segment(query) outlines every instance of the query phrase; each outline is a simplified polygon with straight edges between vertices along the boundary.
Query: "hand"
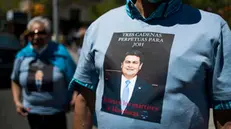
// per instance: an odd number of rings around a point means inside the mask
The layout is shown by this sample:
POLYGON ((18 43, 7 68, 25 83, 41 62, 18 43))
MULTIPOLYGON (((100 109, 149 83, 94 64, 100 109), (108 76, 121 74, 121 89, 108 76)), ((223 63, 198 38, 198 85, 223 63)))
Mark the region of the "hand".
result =
POLYGON ((71 99, 70 105, 73 106, 75 105, 75 100, 78 94, 77 91, 74 91, 72 97, 72 101, 71 99))
POLYGON ((73 91, 72 97, 70 102, 69 103, 64 105, 63 107, 66 113, 67 111, 67 113, 73 110, 75 105, 75 99, 77 95, 77 92, 75 91, 73 91))
POLYGON ((23 106, 19 101, 17 104, 16 102, 16 112, 20 115, 24 117, 28 115, 29 109, 28 109, 24 107, 23 106))
POLYGON ((70 104, 69 107, 70 105, 70 110, 73 111, 75 106, 75 100, 78 94, 78 92, 76 91, 74 91, 72 97, 71 102, 70 100, 70 104))
POLYGON ((217 121, 217 129, 231 129, 231 122, 229 122, 225 123, 225 124, 226 125, 222 126, 219 121, 217 121))

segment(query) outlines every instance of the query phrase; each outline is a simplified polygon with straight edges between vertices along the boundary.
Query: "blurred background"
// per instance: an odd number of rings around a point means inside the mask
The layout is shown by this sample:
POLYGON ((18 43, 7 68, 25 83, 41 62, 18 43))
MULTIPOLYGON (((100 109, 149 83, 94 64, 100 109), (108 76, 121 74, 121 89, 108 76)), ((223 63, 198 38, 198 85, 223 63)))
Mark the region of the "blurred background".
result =
MULTIPOLYGON (((76 63, 78 63, 78 59, 82 44, 84 34, 87 28, 94 20, 107 11, 113 8, 118 7, 124 4, 126 0, 0 0, 0 72, 0 129, 28 129, 28 126, 26 120, 16 114, 10 89, 10 76, 12 69, 14 57, 17 51, 27 44, 26 36, 27 32, 26 27, 27 22, 32 18, 36 16, 45 16, 49 18, 52 22, 53 34, 52 39, 59 42, 63 44, 67 47, 69 51, 76 63)), ((231 27, 231 0, 183 0, 184 2, 193 6, 207 11, 216 13, 222 16, 228 23, 231 27)), ((72 121, 72 113, 68 113, 68 125, 69 129, 71 129, 72 121)), ((211 118, 209 128, 214 129, 211 118)))
MULTIPOLYGON (((68 46, 69 46, 79 38, 84 31, 90 24, 93 21, 105 12, 113 8, 120 6, 124 4, 126 0, 0 0, 0 33, 8 33, 14 35, 18 39, 22 38, 24 32, 25 32, 27 21, 33 17, 42 15, 48 17, 53 23, 53 39, 58 41, 68 46)), ((231 25, 231 0, 182 0, 186 3, 198 8, 208 11, 216 13, 220 15, 231 25)), ((20 42, 21 45, 24 45, 26 43, 20 42)))
MULTIPOLYGON (((83 26, 86 27, 93 21, 105 12, 113 8, 120 6, 124 4, 126 0, 0 0, 0 32, 6 32, 14 34, 18 39, 24 31, 28 20, 35 16, 43 15, 49 18, 53 23, 53 30, 58 32, 54 32, 54 36, 57 36, 58 33, 58 37, 53 37, 58 39, 62 43, 68 43, 68 39, 67 37, 70 32, 77 30, 83 26)), ((186 3, 198 8, 219 14, 231 25, 231 0, 182 0, 186 3)))

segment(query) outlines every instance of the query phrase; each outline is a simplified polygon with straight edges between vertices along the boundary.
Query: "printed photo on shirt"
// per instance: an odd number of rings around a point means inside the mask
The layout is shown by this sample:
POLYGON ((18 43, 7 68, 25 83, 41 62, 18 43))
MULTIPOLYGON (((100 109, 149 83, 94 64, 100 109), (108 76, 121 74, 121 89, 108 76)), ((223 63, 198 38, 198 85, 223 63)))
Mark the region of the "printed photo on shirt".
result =
POLYGON ((39 61, 33 62, 31 63, 29 68, 27 82, 27 91, 30 92, 53 92, 53 82, 50 80, 53 80, 53 66, 49 64, 43 63, 44 62, 37 60, 39 61))
POLYGON ((161 119, 164 95, 165 91, 167 76, 169 59, 171 48, 173 42, 174 36, 173 34, 167 34, 151 32, 124 32, 122 33, 114 33, 107 51, 105 56, 104 65, 104 91, 102 101, 102 106, 101 110, 108 113, 145 121, 160 123, 161 119))

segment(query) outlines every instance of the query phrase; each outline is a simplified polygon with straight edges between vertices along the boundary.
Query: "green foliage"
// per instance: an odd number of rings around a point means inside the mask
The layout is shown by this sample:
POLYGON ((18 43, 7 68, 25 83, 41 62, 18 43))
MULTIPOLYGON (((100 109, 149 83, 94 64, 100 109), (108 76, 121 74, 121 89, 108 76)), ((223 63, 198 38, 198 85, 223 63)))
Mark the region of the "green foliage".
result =
MULTIPOLYGON (((230 24, 231 27, 231 0, 181 0, 185 3, 197 8, 208 11, 219 14, 220 15, 230 24)), ((111 9, 123 5, 126 0, 125 0, 105 0, 100 3, 92 6, 92 7, 89 8, 89 13, 91 20, 94 20, 100 16, 104 13, 111 9), (125 1, 123 2, 121 1, 125 1)))
POLYGON ((52 0, 39 0, 39 3, 43 4, 45 7, 45 15, 50 16, 52 15, 52 0))
POLYGON ((124 4, 122 3, 124 2, 122 2, 118 0, 105 0, 102 2, 97 4, 92 6, 92 7, 89 8, 89 13, 91 20, 95 20, 96 19, 104 13, 110 10, 111 9, 118 7, 124 4))
POLYGON ((183 0, 183 2, 191 5, 198 8, 205 9, 209 7, 215 9, 226 6, 230 4, 231 4, 231 1, 229 0, 183 0))
MULTIPOLYGON (((231 25, 231 0, 182 0, 183 2, 188 4, 194 7, 209 11, 216 13, 220 15, 231 25)), ((93 5, 89 7, 89 14, 90 20, 94 20, 96 19, 104 13, 113 8, 119 7, 120 6, 124 4, 126 0, 101 0, 101 2, 97 4, 93 5)), ((9 9, 18 9, 20 1, 21 0, 10 0, 10 4, 8 3, 7 5, 7 0, 0 0, 0 11, 2 11, 2 13, 6 13, 9 9)), ((45 5, 45 15, 51 16, 52 14, 52 0, 34 0, 32 1, 37 2, 45 5)), ((64 3, 66 3, 66 0, 58 0, 60 5, 61 5, 64 3)), ((77 3, 81 0, 71 0, 71 2, 76 3, 77 3)))
POLYGON ((231 0, 183 0, 183 2, 188 4, 194 7, 202 9, 208 11, 218 14, 224 18, 229 24, 231 27, 231 0))
POLYGON ((6 5, 7 0, 0 0, 0 10, 4 13, 5 13, 10 9, 14 9, 12 10, 18 9, 20 1, 18 0, 10 0, 10 5, 9 3, 7 4, 6 5))

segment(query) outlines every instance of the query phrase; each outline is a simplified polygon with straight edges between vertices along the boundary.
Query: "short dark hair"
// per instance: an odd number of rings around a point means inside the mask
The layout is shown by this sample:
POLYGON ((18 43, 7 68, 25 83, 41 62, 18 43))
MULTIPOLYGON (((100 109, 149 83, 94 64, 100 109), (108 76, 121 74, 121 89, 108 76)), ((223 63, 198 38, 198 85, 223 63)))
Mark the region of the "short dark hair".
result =
POLYGON ((133 50, 135 49, 131 50, 125 53, 125 55, 122 61, 123 62, 125 60, 126 56, 131 55, 132 55, 136 56, 140 58, 140 62, 143 63, 144 58, 143 60, 143 53, 138 50, 133 50))

